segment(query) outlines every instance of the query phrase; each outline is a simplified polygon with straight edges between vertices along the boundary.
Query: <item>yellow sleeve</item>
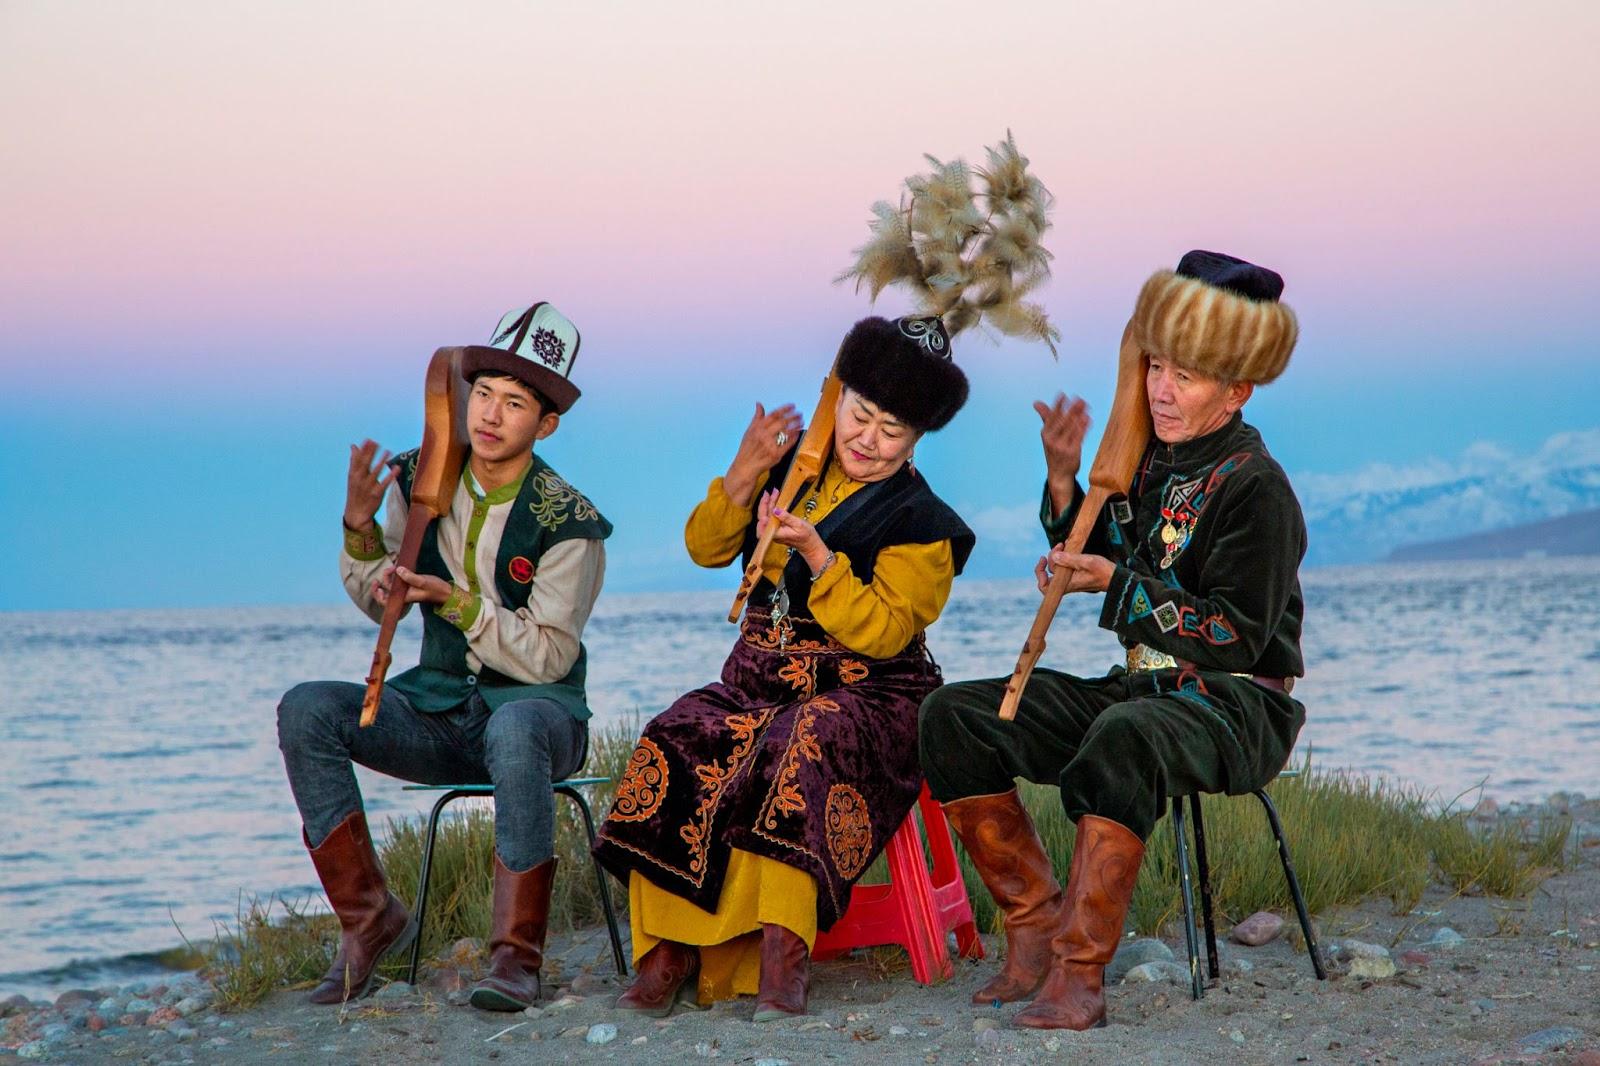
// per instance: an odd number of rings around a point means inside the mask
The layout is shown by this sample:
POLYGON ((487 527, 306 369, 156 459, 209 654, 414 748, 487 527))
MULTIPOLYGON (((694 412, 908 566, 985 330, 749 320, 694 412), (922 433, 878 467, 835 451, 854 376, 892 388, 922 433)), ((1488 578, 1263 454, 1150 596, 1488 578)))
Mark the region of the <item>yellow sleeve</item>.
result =
POLYGON ((755 503, 769 475, 763 474, 759 479, 750 505, 741 507, 732 501, 724 488, 722 476, 713 479, 704 498, 691 513, 685 527, 685 543, 692 561, 701 567, 714 568, 725 566, 739 556, 746 530, 754 517, 755 503))
POLYGON ((902 544, 883 549, 876 558, 872 580, 864 584, 853 574, 848 556, 839 552, 834 563, 812 585, 808 600, 810 614, 835 640, 864 655, 880 659, 897 653, 939 616, 948 598, 954 577, 954 563, 949 539, 927 544, 902 544))

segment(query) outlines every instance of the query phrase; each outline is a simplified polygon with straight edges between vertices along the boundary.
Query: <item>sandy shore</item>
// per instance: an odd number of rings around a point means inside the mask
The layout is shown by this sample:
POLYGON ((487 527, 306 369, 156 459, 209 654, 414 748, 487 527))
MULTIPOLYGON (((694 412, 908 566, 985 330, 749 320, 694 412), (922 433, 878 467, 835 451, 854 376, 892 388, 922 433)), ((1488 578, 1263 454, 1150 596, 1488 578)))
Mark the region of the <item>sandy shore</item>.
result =
MULTIPOLYGON (((1600 1062, 1600 800, 1575 804, 1570 867, 1522 901, 1456 895, 1435 886, 1412 913, 1396 916, 1384 900, 1324 915, 1319 925, 1332 972, 1328 981, 1316 981, 1306 953, 1291 940, 1292 916, 1281 936, 1260 947, 1223 944, 1224 974, 1199 1002, 1191 1001, 1181 968, 1155 966, 1109 986, 1110 1025, 1087 1033, 1038 1033, 1007 1028, 1015 1009, 970 1008, 966 999, 993 971, 994 961, 957 961, 954 980, 932 987, 917 986, 896 950, 865 953, 814 967, 810 1016, 778 1023, 754 1025, 750 999, 656 1021, 617 1011, 612 1004, 619 987, 602 929, 551 938, 545 1003, 527 1015, 486 1014, 464 1005, 448 968, 416 990, 400 984, 345 1010, 308 1007, 299 991, 280 992, 249 1011, 221 1015, 195 985, 142 989, 151 1012, 102 1019, 95 1009, 117 1010, 135 989, 87 990, 52 1004, 0 1004, 0 1055, 67 1063, 168 1063, 221 1061, 267 1065, 335 1060, 394 1063, 605 1061, 878 1061, 895 1064, 981 1062, 1169 1063, 1226 1060, 1229 1064, 1397 1062, 1401 1063, 1600 1062)), ((1161 947, 1128 941, 1119 968, 1161 947)), ((1182 939, 1167 938, 1166 947, 1182 957, 1182 939)), ((471 945, 462 945, 462 961, 470 977, 471 945)), ((1529 813, 1511 806, 1499 818, 1529 813)))

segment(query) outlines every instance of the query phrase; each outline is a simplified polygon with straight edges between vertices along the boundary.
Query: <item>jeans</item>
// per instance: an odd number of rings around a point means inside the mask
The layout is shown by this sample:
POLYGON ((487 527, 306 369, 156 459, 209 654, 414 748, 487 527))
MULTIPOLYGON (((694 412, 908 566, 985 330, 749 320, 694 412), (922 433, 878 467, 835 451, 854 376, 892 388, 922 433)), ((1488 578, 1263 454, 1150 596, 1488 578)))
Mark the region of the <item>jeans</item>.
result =
POLYGON ((321 681, 299 684, 285 695, 277 708, 279 745, 308 841, 314 849, 350 814, 363 808, 352 762, 392 776, 425 784, 492 784, 495 788, 495 848, 501 862, 512 872, 527 871, 553 856, 554 798, 551 783, 573 775, 587 755, 588 728, 551 699, 511 701, 492 711, 476 691, 459 709, 437 714, 418 713, 403 694, 385 687, 376 722, 363 730, 358 723, 366 686, 349 682, 321 681))

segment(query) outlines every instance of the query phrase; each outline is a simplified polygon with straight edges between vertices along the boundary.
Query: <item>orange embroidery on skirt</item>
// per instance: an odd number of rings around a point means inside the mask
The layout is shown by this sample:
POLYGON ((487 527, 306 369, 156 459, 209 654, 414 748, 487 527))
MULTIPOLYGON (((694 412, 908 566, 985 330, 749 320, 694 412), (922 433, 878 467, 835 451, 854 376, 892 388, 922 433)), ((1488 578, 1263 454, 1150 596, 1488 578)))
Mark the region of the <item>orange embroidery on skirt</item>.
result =
POLYGON ((652 816, 665 798, 668 782, 668 767, 661 749, 647 737, 641 737, 635 750, 630 757, 618 787, 611 817, 621 821, 642 821, 652 816))
POLYGON ((836 869, 842 879, 849 881, 860 875, 870 858, 872 841, 870 812, 867 803, 860 793, 849 785, 839 784, 830 787, 825 812, 825 828, 828 845, 836 869))
POLYGON ((818 713, 836 713, 841 707, 828 697, 818 697, 803 704, 797 712, 794 730, 760 820, 761 825, 770 830, 776 829, 778 816, 804 812, 807 808, 806 801, 797 784, 799 762, 802 757, 813 762, 821 761, 821 750, 811 730, 818 713))
POLYGON ((723 719, 736 741, 725 767, 713 762, 696 766, 693 771, 706 790, 691 821, 679 829, 680 836, 688 846, 691 854, 689 869, 703 878, 709 846, 710 825, 724 789, 754 746, 760 730, 768 724, 776 712, 776 708, 766 708, 757 715, 733 714, 723 719))
POLYGON ((855 684, 867 678, 870 672, 868 666, 860 661, 855 659, 845 658, 839 663, 838 672, 842 683, 848 685, 855 684))
POLYGON ((802 698, 808 699, 815 695, 817 680, 817 663, 815 658, 808 656, 791 656, 786 665, 779 670, 779 678, 787 682, 800 693, 802 698))

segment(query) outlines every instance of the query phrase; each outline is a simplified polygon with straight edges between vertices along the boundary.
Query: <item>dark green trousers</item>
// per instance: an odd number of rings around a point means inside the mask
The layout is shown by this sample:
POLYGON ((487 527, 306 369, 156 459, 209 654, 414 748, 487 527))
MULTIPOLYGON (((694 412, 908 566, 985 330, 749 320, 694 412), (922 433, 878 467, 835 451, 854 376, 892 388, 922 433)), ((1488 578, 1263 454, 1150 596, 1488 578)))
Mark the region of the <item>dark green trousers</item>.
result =
POLYGON ((941 801, 1008 791, 1018 779, 1059 786, 1066 815, 1073 821, 1088 813, 1116 821, 1146 840, 1173 797, 1198 792, 1245 794, 1265 785, 1284 767, 1304 719, 1304 707, 1291 697, 1227 673, 1172 669, 1128 674, 1119 667, 1103 678, 1087 679, 1047 669, 1033 672, 1014 721, 1006 722, 997 716, 1006 679, 973 681, 940 687, 921 704, 920 757, 933 797, 941 801))

